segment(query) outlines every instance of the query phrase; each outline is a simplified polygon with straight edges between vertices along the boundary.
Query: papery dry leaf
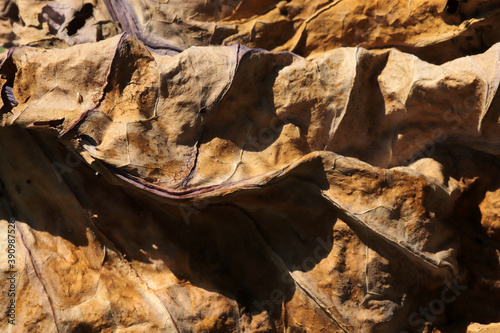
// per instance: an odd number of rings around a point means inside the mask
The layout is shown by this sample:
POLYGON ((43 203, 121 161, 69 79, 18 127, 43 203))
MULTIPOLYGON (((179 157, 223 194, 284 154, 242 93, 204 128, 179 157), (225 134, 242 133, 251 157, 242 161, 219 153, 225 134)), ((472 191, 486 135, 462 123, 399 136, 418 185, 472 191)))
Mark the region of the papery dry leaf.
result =
POLYGON ((241 1, 232 0, 211 2, 203 1, 146 1, 104 0, 114 19, 120 22, 125 30, 155 49, 164 46, 186 49, 191 46, 243 44, 248 47, 291 51, 304 56, 313 55, 342 46, 360 46, 370 49, 382 49, 393 47, 414 54, 427 61, 441 63, 463 56, 483 52, 500 40, 500 1, 493 0, 446 1, 442 0, 368 1, 352 1, 344 0, 326 1, 322 0, 306 1, 302 0, 282 1, 277 0, 241 1))
MULTIPOLYGON (((485 191, 495 192, 498 187, 498 125, 499 43, 480 55, 458 59, 438 67, 399 51, 370 52, 362 48, 338 48, 307 60, 289 52, 274 53, 237 46, 219 47, 194 47, 174 56, 160 56, 132 37, 122 35, 94 44, 80 45, 59 51, 20 47, 9 51, 0 67, 3 100, 0 142, 4 155, 0 175, 3 185, 2 225, 14 217, 18 234, 18 323, 26 331, 202 331, 258 331, 395 332, 438 328, 452 330, 472 322, 498 321, 498 259, 495 223, 475 217, 478 205, 485 212, 494 208, 490 195, 483 201, 485 191), (431 308, 438 300, 446 307, 440 311, 431 308), (432 319, 417 311, 431 309, 432 319)), ((8 325, 5 313, 1 325, 8 325)))
POLYGON ((113 22, 103 2, 98 0, 80 1, 64 0, 50 1, 30 1, 2 0, 2 11, 0 15, 0 22, 3 22, 0 42, 7 47, 15 45, 25 45, 62 48, 72 45, 99 41, 117 35, 119 30, 115 22, 113 22))

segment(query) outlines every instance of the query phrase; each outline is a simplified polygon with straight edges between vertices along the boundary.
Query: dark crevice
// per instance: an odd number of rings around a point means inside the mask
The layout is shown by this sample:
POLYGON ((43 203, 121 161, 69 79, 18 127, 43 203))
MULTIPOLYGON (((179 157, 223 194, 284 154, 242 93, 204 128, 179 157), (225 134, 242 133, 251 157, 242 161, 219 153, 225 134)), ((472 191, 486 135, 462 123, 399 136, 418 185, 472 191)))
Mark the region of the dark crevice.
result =
POLYGON ((1 11, 0 17, 9 19, 12 22, 20 22, 19 11, 19 9, 17 5, 14 1, 6 1, 1 11))
POLYGON ((55 128, 62 124, 64 124, 63 123, 65 119, 63 118, 61 119, 59 119, 47 121, 42 121, 34 122, 33 125, 36 126, 47 126, 55 128))
POLYGON ((460 7, 460 0, 448 0, 445 8, 445 12, 448 14, 454 15, 457 14, 460 7))
POLYGON ((92 4, 88 3, 87 3, 77 12, 75 14, 73 19, 68 23, 67 28, 68 35, 71 36, 75 34, 81 28, 85 25, 86 20, 90 18, 92 16, 93 12, 93 8, 92 4))
POLYGON ((14 49, 10 49, 4 61, 0 66, 0 78, 5 79, 6 81, 2 88, 0 93, 3 105, 0 109, 0 115, 6 114, 12 110, 18 103, 14 95, 13 89, 14 83, 14 79, 17 72, 17 68, 12 59, 11 55, 14 49))
POLYGON ((79 136, 80 140, 80 142, 81 146, 86 145, 94 146, 98 146, 98 144, 95 140, 95 139, 88 135, 84 134, 79 136))
POLYGON ((92 325, 82 322, 84 323, 80 323, 72 329, 71 328, 71 333, 90 333, 94 332, 94 328, 92 325))

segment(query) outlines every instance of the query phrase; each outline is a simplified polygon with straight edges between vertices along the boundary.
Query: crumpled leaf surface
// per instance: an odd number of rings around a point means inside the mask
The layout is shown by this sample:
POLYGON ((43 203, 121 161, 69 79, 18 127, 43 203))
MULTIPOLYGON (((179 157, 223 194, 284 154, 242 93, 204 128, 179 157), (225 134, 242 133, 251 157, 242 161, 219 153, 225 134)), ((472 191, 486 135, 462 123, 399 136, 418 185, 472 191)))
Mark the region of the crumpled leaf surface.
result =
POLYGON ((77 44, 94 42, 117 35, 119 28, 108 13, 103 2, 96 0, 83 1, 61 0, 35 1, 1 0, 0 21, 2 23, 0 31, 0 43, 7 47, 15 45, 25 45, 62 48, 77 44))
MULTIPOLYGON (((139 331, 225 331, 400 332, 437 328, 450 332, 471 322, 498 322, 498 216, 494 214, 499 185, 498 96, 500 43, 479 55, 462 58, 437 66, 396 50, 374 52, 361 48, 340 48, 306 59, 289 52, 274 53, 237 46, 191 48, 175 56, 155 54, 133 37, 122 35, 91 45, 92 53, 86 52, 87 45, 51 50, 21 47, 10 50, 2 61, 2 127, 0 132, 3 227, 9 218, 16 218, 19 274, 17 320, 22 330, 72 332, 88 329, 106 332, 139 331), (429 319, 412 315, 443 295, 449 283, 461 286, 459 297, 429 319)), ((2 304, 9 299, 2 292, 2 304)), ((1 325, 8 326, 5 314, 1 325)))
POLYGON ((223 45, 241 44, 248 47, 279 51, 286 50, 304 56, 316 55, 338 47, 359 46, 374 50, 394 48, 413 54, 424 60, 438 64, 468 55, 482 53, 500 40, 500 0, 421 0, 389 1, 307 0, 227 0, 221 1, 191 0, 145 1, 131 0, 89 0, 81 1, 67 0, 33 1, 3 0, 0 13, 0 42, 5 47, 16 45, 33 45, 47 47, 59 47, 102 40, 124 31, 142 41, 147 47, 160 53, 173 55, 192 46, 223 45))
POLYGON ((115 20, 120 22, 123 29, 153 48, 174 47, 185 49, 191 46, 212 45, 228 45, 240 43, 248 47, 292 51, 303 56, 313 55, 342 46, 359 46, 370 49, 377 49, 393 47, 416 55, 422 59, 435 63, 442 63, 463 56, 482 52, 500 40, 500 2, 496 0, 447 1, 443 0, 365 1, 336 0, 332 1, 318 0, 309 1, 299 0, 284 1, 274 0, 241 0, 211 1, 199 0, 186 2, 179 0, 165 1, 105 0, 108 9, 115 20))

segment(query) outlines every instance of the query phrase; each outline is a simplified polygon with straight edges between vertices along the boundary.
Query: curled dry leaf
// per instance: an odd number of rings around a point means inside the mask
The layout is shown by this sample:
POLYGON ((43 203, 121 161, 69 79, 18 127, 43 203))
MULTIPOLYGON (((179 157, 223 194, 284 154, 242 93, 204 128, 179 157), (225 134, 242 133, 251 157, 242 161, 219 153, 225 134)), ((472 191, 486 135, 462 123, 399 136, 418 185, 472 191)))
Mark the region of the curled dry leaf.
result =
POLYGON ((53 48, 53 47, 64 48, 72 45, 99 41, 117 35, 120 29, 112 19, 103 2, 98 0, 78 1, 66 0, 32 1, 2 0, 0 15, 0 43, 6 47, 21 45, 26 45, 53 48))
MULTIPOLYGON (((22 330, 72 332, 83 330, 110 331, 244 331, 381 332, 418 331, 435 328, 453 330, 472 322, 498 321, 498 222, 494 209, 499 186, 498 92, 500 43, 479 55, 459 59, 437 66, 396 50, 372 52, 363 48, 339 48, 306 59, 289 52, 270 52, 238 46, 192 47, 180 53, 162 43, 165 56, 148 50, 155 47, 124 34, 97 43, 50 50, 22 47, 9 50, 0 66, 2 99, 0 141, 3 158, 0 168, 3 226, 10 219, 16 225, 17 323, 22 330)), ((7 293, 1 293, 2 305, 10 302, 7 293)), ((7 327, 9 318, 4 311, 1 324, 7 327)))
POLYGON ((500 40, 500 0, 450 0, 358 1, 336 0, 332 1, 316 0, 219 0, 215 1, 197 0, 193 1, 171 0, 162 1, 112 0, 85 0, 31 1, 3 0, 0 15, 0 41, 4 46, 29 45, 60 48, 76 44, 99 41, 113 36, 122 31, 129 33, 157 52, 172 55, 192 46, 223 45, 241 44, 248 47, 279 51, 291 51, 302 56, 317 55, 337 47, 358 46, 374 50, 393 48, 415 55, 424 60, 438 64, 468 55, 482 53, 500 40))
POLYGON ((449 0, 359 1, 337 0, 332 1, 318 0, 239 0, 211 1, 199 0, 186 2, 181 0, 151 1, 105 0, 108 9, 115 20, 120 22, 124 30, 143 41, 147 46, 167 45, 184 49, 191 46, 243 44, 248 47, 292 51, 302 56, 315 55, 337 47, 360 46, 369 49, 383 49, 393 47, 416 55, 422 59, 435 63, 442 63, 463 56, 483 52, 500 40, 500 0, 449 0))

